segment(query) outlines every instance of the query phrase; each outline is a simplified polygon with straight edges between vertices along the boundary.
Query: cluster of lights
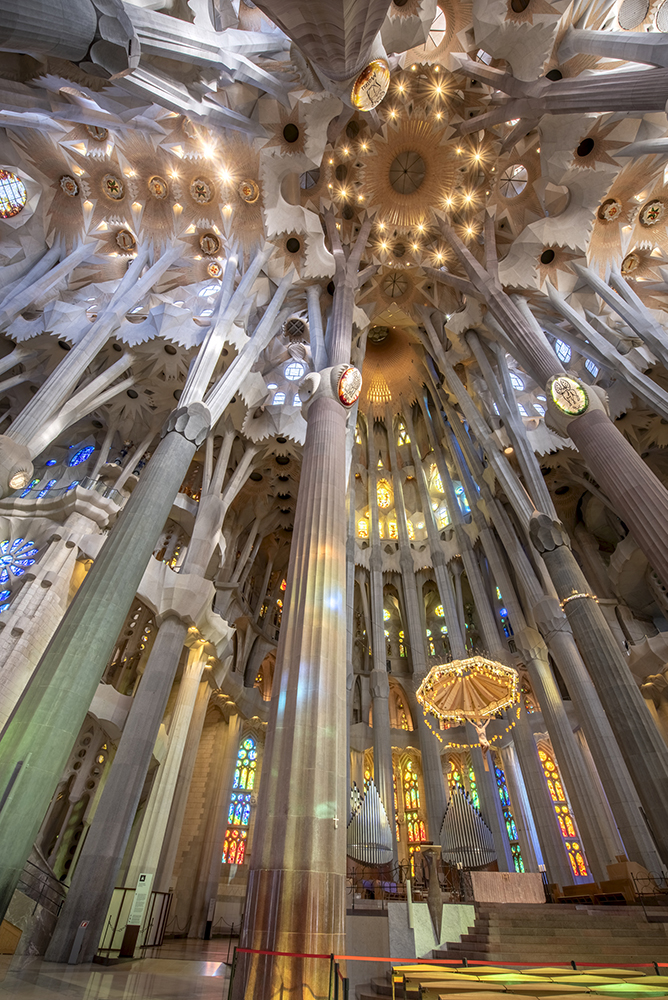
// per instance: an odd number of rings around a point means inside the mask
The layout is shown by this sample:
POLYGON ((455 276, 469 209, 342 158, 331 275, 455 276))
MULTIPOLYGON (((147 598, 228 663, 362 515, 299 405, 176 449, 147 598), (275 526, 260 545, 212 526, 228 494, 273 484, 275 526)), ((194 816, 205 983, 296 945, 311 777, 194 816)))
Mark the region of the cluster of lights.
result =
MULTIPOLYGON (((479 742, 462 744, 451 742, 444 745, 444 749, 467 749, 476 748, 483 749, 483 744, 479 742)), ((429 720, 427 713, 423 708, 424 721, 428 727, 441 743, 444 743, 443 739, 438 731, 434 729, 429 720)), ((514 728, 520 715, 520 706, 518 706, 516 712, 516 719, 511 722, 510 725, 506 726, 504 732, 508 733, 514 728)), ((500 734, 489 737, 486 743, 490 745, 496 741, 500 741, 504 737, 500 734)))
POLYGON ((562 610, 564 609, 565 605, 574 600, 579 599, 589 599, 593 600, 597 603, 599 603, 599 599, 594 595, 585 591, 580 593, 574 593, 562 600, 560 603, 562 610))

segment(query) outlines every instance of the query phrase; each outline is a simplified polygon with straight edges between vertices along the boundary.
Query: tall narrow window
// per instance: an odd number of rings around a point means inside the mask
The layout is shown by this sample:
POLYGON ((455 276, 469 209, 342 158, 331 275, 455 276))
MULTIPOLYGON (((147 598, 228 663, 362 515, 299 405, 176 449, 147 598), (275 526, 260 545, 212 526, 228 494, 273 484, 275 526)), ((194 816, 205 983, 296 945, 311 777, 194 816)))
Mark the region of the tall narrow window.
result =
POLYGON ((421 806, 419 788, 417 775, 413 769, 412 761, 408 761, 404 767, 403 778, 405 817, 406 821, 410 855, 413 855, 419 843, 425 842, 427 838, 425 824, 421 816, 421 806))
POLYGON ((553 757, 544 746, 539 746, 539 755, 550 795, 552 799, 569 860, 574 877, 589 877, 583 851, 578 834, 565 794, 556 763, 553 757))
POLYGON ((378 480, 377 487, 377 503, 379 508, 384 509, 389 509, 391 505, 391 492, 389 484, 385 478, 378 480))
POLYGON ((228 814, 228 828, 225 836, 222 861, 231 864, 240 864, 244 862, 251 808, 251 795, 255 782, 257 763, 257 748, 255 738, 248 736, 242 740, 238 752, 233 787, 228 814))
POLYGON ((525 870, 520 848, 516 826, 513 815, 504 772, 501 767, 495 765, 495 776, 501 802, 502 810, 508 838, 511 849, 515 871, 520 872, 524 872, 525 870))

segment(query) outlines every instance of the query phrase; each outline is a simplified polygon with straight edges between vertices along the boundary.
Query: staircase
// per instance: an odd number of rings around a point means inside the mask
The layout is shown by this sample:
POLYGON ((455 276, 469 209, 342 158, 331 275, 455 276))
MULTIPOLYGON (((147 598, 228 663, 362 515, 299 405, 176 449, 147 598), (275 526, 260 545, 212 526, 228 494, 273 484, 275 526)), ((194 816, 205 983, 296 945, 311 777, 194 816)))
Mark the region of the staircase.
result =
POLYGON ((668 961, 668 923, 648 923, 641 907, 583 907, 559 904, 530 905, 514 904, 477 904, 475 926, 457 942, 448 943, 443 950, 433 952, 435 958, 465 958, 469 961, 484 960, 505 963, 535 962, 551 965, 573 961, 620 965, 668 961))
MULTIPOLYGON (((596 973, 596 969, 585 967, 587 962, 610 966, 645 965, 637 974, 653 976, 652 962, 668 963, 668 910, 656 908, 652 922, 648 922, 641 907, 618 906, 584 907, 560 904, 529 905, 515 904, 477 904, 475 925, 461 939, 433 952, 432 958, 465 960, 472 965, 480 961, 509 965, 524 963, 537 963, 544 966, 567 965, 574 961, 580 972, 596 973)), ((357 1000, 377 1000, 384 996, 393 996, 389 975, 356 988, 357 1000)), ((444 977, 452 976, 453 970, 445 966, 443 970, 444 977)), ((480 989, 484 994, 485 984, 481 980, 480 989)), ((476 992, 470 992, 471 1000, 475 1000, 476 992)), ((417 999, 417 992, 407 994, 417 999)))

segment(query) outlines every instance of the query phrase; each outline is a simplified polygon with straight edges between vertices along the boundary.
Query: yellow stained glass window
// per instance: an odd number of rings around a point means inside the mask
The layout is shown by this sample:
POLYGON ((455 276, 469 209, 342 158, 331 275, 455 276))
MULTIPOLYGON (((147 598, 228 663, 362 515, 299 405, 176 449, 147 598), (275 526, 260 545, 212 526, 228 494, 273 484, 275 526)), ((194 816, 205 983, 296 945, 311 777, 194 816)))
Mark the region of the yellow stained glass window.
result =
POLYGON ((368 529, 368 523, 365 519, 360 519, 357 524, 357 531, 358 537, 364 538, 368 538, 369 534, 368 529))
POLYGON ((392 497, 390 486, 386 479, 380 479, 377 484, 377 503, 379 508, 384 509, 389 509, 391 505, 392 497))

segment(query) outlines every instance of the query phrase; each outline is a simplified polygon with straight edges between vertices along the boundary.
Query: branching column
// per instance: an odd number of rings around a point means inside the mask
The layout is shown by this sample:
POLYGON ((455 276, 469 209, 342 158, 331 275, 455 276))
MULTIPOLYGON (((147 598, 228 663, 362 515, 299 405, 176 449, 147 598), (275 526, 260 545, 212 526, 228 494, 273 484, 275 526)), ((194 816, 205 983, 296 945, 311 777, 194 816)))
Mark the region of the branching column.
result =
MULTIPOLYGON (((336 367, 307 377, 308 399, 304 408, 307 426, 270 713, 258 802, 242 947, 301 954, 342 954, 345 940, 346 801, 346 413, 336 394, 336 367)), ((329 992, 329 963, 317 960, 241 954, 234 985, 234 996, 267 1000, 281 994, 326 997, 329 992)), ((336 266, 334 300, 328 342, 330 362, 334 367, 349 363, 354 297, 360 278, 359 263, 372 221, 367 218, 353 250, 345 252, 331 217, 327 225, 336 266)))

